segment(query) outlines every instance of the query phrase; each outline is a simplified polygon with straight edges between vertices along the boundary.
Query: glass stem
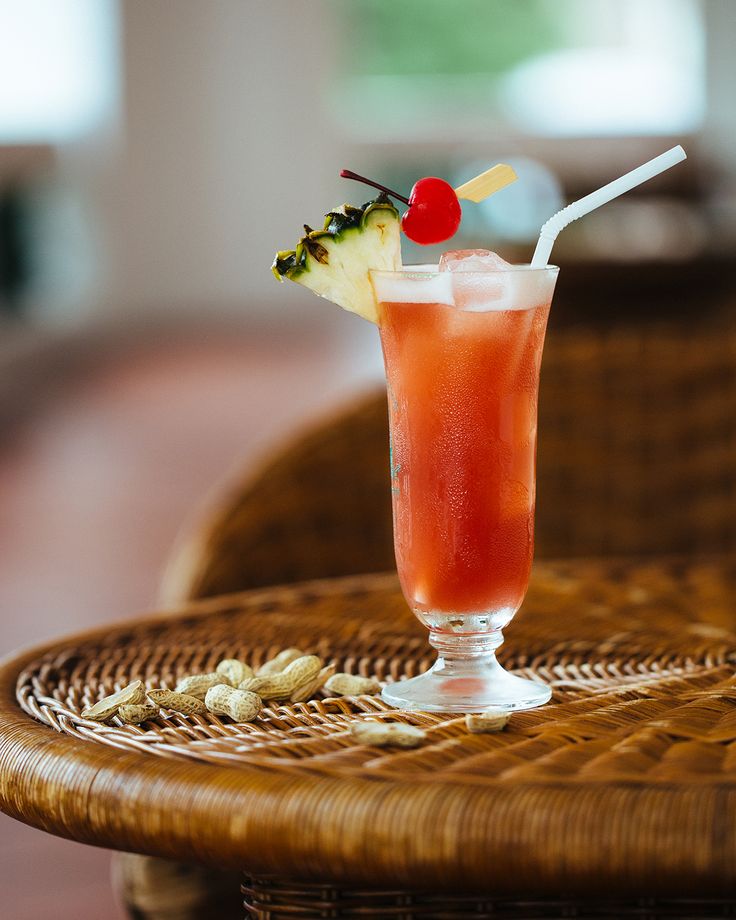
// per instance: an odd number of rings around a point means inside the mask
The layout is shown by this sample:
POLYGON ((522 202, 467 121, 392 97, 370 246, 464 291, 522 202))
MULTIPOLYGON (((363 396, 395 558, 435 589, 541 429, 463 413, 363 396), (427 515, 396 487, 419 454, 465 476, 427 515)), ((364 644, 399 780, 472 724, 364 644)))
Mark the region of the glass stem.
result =
POLYGON ((429 636, 429 642, 443 658, 465 658, 483 657, 493 652, 504 643, 503 632, 499 629, 488 633, 469 634, 465 633, 450 633, 438 630, 431 630, 429 636))
POLYGON ((429 642, 438 651, 438 658, 432 668, 433 672, 441 672, 447 676, 475 676, 479 670, 486 672, 501 667, 496 663, 495 651, 503 642, 503 635, 500 629, 487 634, 454 634, 432 630, 429 637, 429 642))

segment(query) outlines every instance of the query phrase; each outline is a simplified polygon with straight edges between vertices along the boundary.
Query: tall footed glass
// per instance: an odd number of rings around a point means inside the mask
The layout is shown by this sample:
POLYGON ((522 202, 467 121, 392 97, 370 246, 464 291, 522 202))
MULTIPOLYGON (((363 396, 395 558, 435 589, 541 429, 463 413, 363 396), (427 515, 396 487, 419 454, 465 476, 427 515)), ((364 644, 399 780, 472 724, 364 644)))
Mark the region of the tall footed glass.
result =
POLYGON ((449 712, 475 711, 490 707, 513 710, 537 707, 551 698, 548 686, 509 673, 496 661, 496 650, 503 642, 502 632, 521 605, 527 589, 533 555, 538 383, 547 319, 558 271, 556 267, 509 266, 508 270, 444 272, 413 270, 370 273, 377 301, 389 399, 391 479, 396 561, 404 596, 417 617, 429 630, 429 641, 439 654, 431 670, 417 677, 386 686, 382 698, 396 708, 449 712))

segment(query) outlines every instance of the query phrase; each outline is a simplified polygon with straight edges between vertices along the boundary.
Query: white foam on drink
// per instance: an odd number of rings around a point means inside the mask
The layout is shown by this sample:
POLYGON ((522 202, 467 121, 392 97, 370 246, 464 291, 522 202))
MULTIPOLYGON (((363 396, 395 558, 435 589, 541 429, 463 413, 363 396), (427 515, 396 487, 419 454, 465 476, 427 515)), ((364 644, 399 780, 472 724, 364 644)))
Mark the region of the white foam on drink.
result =
POLYGON ((452 280, 448 272, 439 273, 436 265, 413 266, 401 272, 371 272, 372 281, 377 300, 383 303, 436 303, 455 306, 452 288, 452 280))
POLYGON ((503 295, 500 299, 489 302, 487 309, 492 310, 526 310, 550 303, 554 288, 557 273, 557 269, 553 267, 542 269, 529 270, 529 266, 516 265, 503 272, 506 280, 506 287, 503 295))
POLYGON ((527 265, 509 265, 501 271, 479 272, 438 271, 438 265, 428 264, 409 267, 401 272, 372 272, 371 277, 377 300, 384 303, 439 303, 469 312, 484 312, 530 309, 550 303, 557 274, 556 266, 533 270, 527 265), (479 287, 475 292, 468 289, 474 283, 479 287))

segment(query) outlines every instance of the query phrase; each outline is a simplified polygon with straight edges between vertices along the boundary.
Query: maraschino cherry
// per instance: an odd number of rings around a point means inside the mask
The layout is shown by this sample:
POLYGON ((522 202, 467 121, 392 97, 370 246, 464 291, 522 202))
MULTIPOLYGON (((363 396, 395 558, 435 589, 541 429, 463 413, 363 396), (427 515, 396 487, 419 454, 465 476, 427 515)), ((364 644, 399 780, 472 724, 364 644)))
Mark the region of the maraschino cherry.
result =
POLYGON ((461 207, 455 191, 449 183, 437 177, 427 177, 419 179, 414 185, 408 199, 376 182, 361 176, 349 170, 342 170, 339 175, 370 185, 407 204, 408 208, 401 220, 402 228, 407 237, 417 243, 424 245, 444 242, 455 234, 461 221, 461 207))

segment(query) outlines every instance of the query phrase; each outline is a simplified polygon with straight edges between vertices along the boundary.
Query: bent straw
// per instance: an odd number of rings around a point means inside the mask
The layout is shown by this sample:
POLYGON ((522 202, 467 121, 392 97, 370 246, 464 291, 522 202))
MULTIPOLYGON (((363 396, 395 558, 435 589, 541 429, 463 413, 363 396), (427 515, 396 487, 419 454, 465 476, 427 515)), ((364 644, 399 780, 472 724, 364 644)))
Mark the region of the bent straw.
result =
POLYGON ((573 221, 589 213, 595 209, 670 168, 685 159, 687 155, 682 147, 678 145, 608 184, 562 209, 545 223, 541 229, 539 239, 531 263, 531 267, 540 268, 546 266, 554 243, 560 231, 573 221))

